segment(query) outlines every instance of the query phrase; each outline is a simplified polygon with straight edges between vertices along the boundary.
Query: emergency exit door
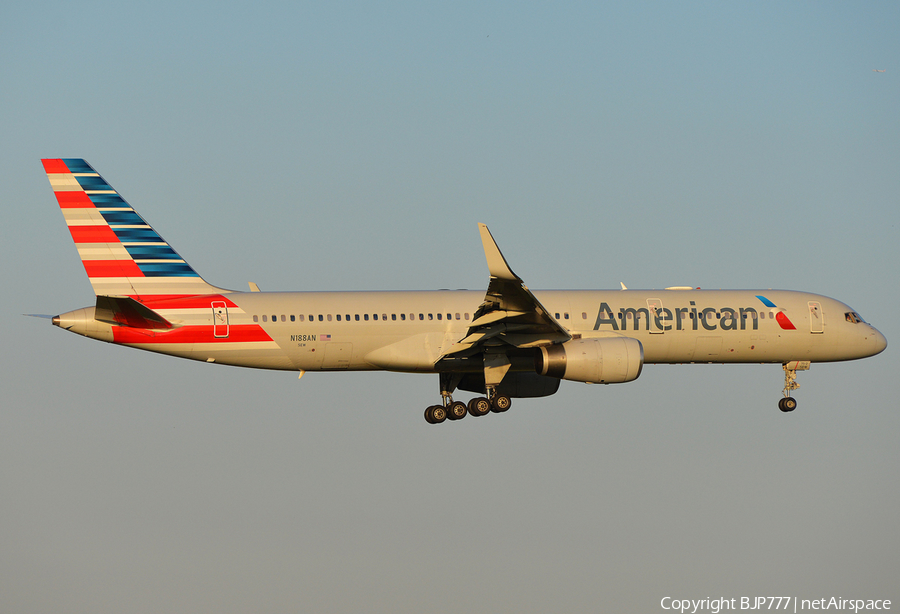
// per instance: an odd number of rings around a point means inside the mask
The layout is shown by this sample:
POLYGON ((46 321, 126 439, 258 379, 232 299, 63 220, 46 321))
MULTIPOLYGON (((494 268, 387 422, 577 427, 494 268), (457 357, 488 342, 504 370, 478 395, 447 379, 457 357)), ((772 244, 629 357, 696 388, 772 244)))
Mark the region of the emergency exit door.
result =
POLYGON ((215 301, 211 303, 213 314, 213 330, 215 338, 227 338, 229 335, 229 320, 227 306, 224 301, 215 301))

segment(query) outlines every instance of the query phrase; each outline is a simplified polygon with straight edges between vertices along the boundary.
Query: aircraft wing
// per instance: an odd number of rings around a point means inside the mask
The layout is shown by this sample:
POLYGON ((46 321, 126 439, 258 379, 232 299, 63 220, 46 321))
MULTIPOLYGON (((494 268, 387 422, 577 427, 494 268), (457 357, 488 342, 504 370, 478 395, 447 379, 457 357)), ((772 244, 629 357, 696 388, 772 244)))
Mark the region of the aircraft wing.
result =
POLYGON ((490 274, 490 280, 484 301, 476 312, 465 337, 449 348, 443 357, 462 357, 482 352, 489 348, 503 353, 503 347, 523 348, 538 347, 568 341, 572 337, 550 314, 509 266, 486 225, 478 224, 490 274))

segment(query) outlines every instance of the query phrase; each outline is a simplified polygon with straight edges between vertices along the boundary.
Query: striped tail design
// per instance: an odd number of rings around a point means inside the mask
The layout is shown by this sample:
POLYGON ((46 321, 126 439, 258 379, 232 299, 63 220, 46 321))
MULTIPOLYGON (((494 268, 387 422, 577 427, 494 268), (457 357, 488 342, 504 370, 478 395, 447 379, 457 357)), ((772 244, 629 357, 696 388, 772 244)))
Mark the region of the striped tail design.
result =
POLYGON ((147 298, 172 298, 189 295, 216 294, 228 291, 207 284, 187 262, 179 256, 84 159, 43 159, 42 162, 96 296, 128 296, 136 299, 147 298))

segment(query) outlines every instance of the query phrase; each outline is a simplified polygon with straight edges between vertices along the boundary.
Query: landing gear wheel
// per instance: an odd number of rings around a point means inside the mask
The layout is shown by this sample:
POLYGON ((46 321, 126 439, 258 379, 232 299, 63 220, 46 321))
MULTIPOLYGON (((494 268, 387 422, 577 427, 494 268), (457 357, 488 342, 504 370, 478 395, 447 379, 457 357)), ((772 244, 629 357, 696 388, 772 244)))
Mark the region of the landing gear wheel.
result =
POLYGON ((425 418, 428 423, 433 424, 438 424, 443 422, 448 416, 445 409, 441 404, 428 407, 425 411, 425 418))
POLYGON ((510 397, 505 395, 496 395, 493 399, 491 405, 491 411, 495 413, 501 413, 507 411, 511 406, 512 401, 510 397))
POLYGON ((468 408, 469 413, 474 416, 485 416, 491 409, 491 403, 486 397, 477 397, 469 401, 468 408))
POLYGON ((447 406, 447 413, 448 417, 455 420, 464 418, 467 413, 466 404, 461 401, 454 401, 447 406))
POLYGON ((458 420, 464 418, 467 414, 466 404, 460 401, 456 401, 447 406, 446 411, 446 417, 451 420, 458 420))
POLYGON ((791 397, 786 397, 782 399, 778 402, 779 409, 783 412, 790 412, 796 409, 797 405, 797 401, 791 397))

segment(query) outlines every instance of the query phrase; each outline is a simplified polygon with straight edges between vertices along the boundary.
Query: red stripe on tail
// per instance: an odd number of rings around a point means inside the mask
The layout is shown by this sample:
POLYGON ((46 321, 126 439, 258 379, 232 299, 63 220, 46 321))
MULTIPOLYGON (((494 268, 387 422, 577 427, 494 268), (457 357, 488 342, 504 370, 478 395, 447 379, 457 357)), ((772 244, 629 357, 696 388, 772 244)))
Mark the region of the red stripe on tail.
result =
POLYGON ((84 191, 62 191, 54 193, 61 208, 93 208, 95 206, 88 196, 84 191))
POLYGON ((47 174, 52 174, 70 173, 70 171, 63 161, 62 159, 42 159, 41 161, 47 174))
POLYGON ((75 243, 120 243, 118 238, 109 226, 69 226, 69 229, 75 243))
POLYGON ((89 278, 102 277, 144 277, 144 274, 133 260, 84 260, 83 263, 89 278))

